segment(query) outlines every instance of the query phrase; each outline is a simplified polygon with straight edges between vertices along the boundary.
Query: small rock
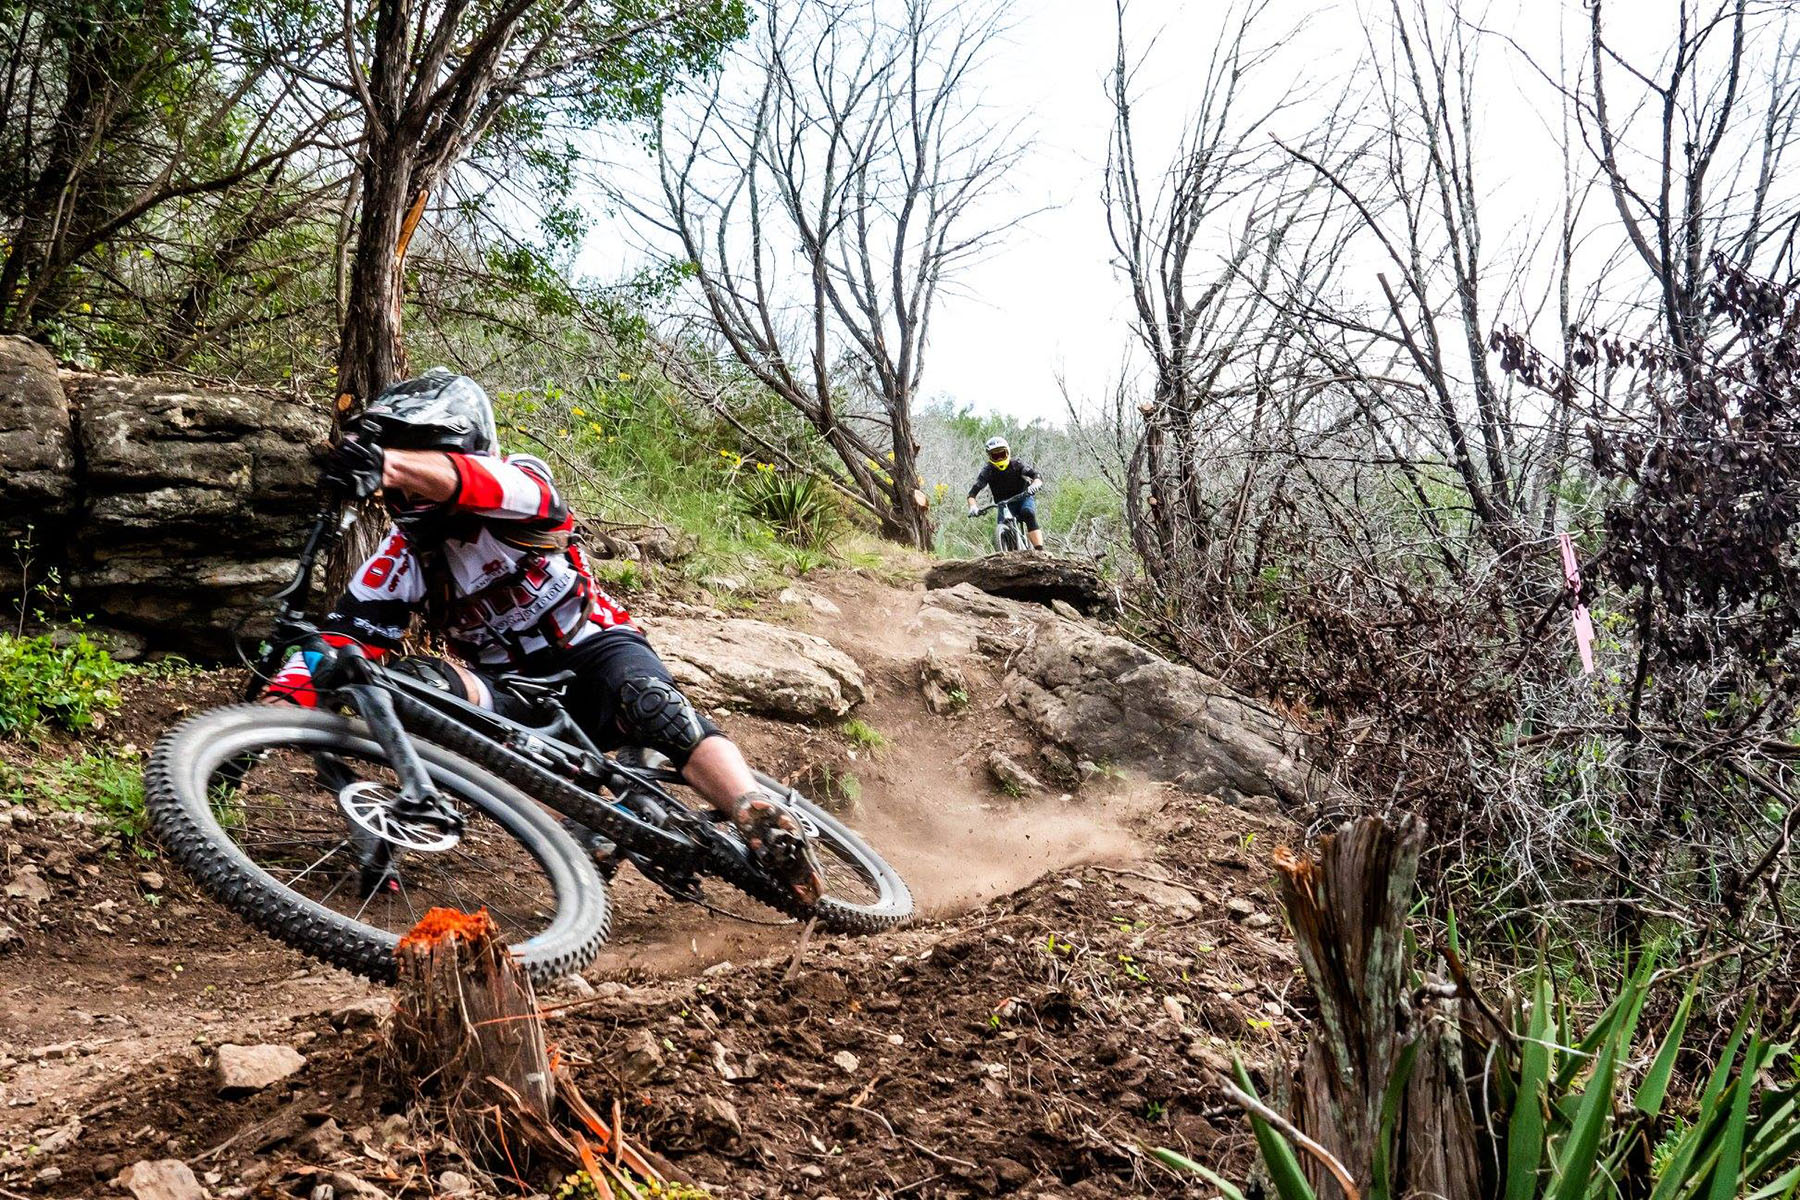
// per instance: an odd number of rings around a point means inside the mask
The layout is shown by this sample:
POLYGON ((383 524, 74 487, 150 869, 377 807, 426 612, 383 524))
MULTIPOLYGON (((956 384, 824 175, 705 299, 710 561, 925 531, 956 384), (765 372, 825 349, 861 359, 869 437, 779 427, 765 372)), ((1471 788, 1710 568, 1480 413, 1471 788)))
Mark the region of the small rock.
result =
POLYGON ((455 1171, 447 1170, 440 1173, 436 1182, 440 1194, 451 1196, 461 1195, 473 1192, 474 1184, 470 1177, 455 1171))
POLYGON ((115 1180, 117 1185, 128 1191, 135 1200, 205 1200, 206 1193, 187 1164, 177 1159, 139 1161, 126 1168, 115 1180))
POLYGON ((0 920, 0 956, 21 948, 24 944, 24 938, 13 926, 0 920))
POLYGON ((249 1045, 222 1044, 218 1049, 217 1064, 220 1091, 229 1093, 261 1090, 299 1071, 305 1065, 306 1057, 290 1046, 269 1044, 249 1045))
POLYGON ((966 677, 959 667, 943 658, 935 647, 928 647, 920 663, 920 677, 922 694, 928 710, 936 715, 947 715, 967 706, 969 699, 969 687, 966 677))
POLYGON ((1071 604, 1059 598, 1052 598, 1049 606, 1056 614, 1070 620, 1083 620, 1083 614, 1071 604))
POLYGON ((40 1154, 51 1154, 65 1149, 74 1144, 81 1134, 82 1128, 81 1121, 73 1120, 62 1126, 38 1131, 33 1135, 33 1140, 40 1154))
POLYGON ((1226 910, 1232 919, 1242 921, 1258 913, 1258 909, 1252 902, 1240 897, 1234 897, 1226 902, 1226 910))
POLYGON ((63 1172, 60 1167, 48 1166, 39 1171, 33 1178, 34 1185, 44 1187, 49 1186, 57 1182, 62 1178, 63 1172))
POLYGON ((1012 1191, 1021 1187, 1033 1178, 1033 1172, 1021 1163, 1013 1159, 1004 1156, 993 1159, 991 1165, 999 1181, 1005 1190, 1012 1191))
POLYGON ((996 750, 989 755, 987 765, 991 775, 1005 790, 1019 795, 1043 791, 1041 782, 1013 758, 1002 751, 996 750))
POLYGON ((1271 915, 1261 912, 1255 912, 1245 917, 1243 922, 1246 927, 1258 929, 1268 927, 1274 923, 1274 919, 1271 915))
POLYGON ((323 1123, 306 1131, 294 1140, 294 1146, 301 1155, 313 1161, 322 1162, 333 1158, 343 1149, 345 1141, 343 1132, 335 1119, 327 1118, 323 1123))
POLYGON ((336 1200, 336 1191, 330 1184, 321 1183, 314 1186, 309 1193, 309 1200, 336 1200))
POLYGON ((1186 1057, 1199 1063, 1210 1071, 1228 1075, 1232 1072, 1232 1064, 1225 1056, 1206 1043, 1196 1040, 1188 1044, 1185 1050, 1186 1057))
POLYGON ((6 885, 5 894, 8 899, 13 899, 34 907, 47 901, 51 898, 50 890, 35 866, 28 864, 14 871, 10 882, 6 885))
POLYGON ((814 1179, 819 1179, 823 1178, 825 1173, 823 1169, 817 1165, 809 1163, 801 1166, 797 1169, 797 1173, 805 1178, 814 1179))
POLYGON ((392 1011, 392 1003, 387 998, 371 996, 352 1000, 331 1010, 328 1018, 335 1029, 342 1030, 378 1027, 392 1011))
POLYGON ((1074 764, 1077 778, 1083 785, 1101 774, 1101 768, 1093 761, 1089 759, 1081 759, 1074 764))
POLYGON ((709 1135, 708 1140, 717 1147, 726 1148, 740 1139, 743 1134, 742 1121, 734 1105, 719 1097, 708 1095, 700 1100, 696 1116, 697 1122, 709 1135))
POLYGON ((614 1060, 615 1069, 623 1082, 628 1084, 641 1082, 654 1074, 664 1064, 664 1053, 653 1034, 647 1029, 639 1029, 627 1039, 626 1044, 614 1060))
POLYGON ((833 1055, 831 1061, 846 1074, 855 1074, 860 1066, 860 1061, 856 1055, 847 1050, 842 1050, 833 1055))
POLYGON ((736 968, 730 960, 723 960, 705 968, 701 973, 704 977, 713 978, 730 973, 736 968))
POLYGON ((583 998, 592 997, 596 994, 594 988, 587 980, 577 973, 571 973, 558 980, 556 986, 561 990, 583 998))
POLYGON ((1180 998, 1173 995, 1164 995, 1162 1002, 1164 1010, 1177 1025, 1185 1024, 1186 1018, 1185 1011, 1180 998))
POLYGON ((626 985, 615 980, 605 980, 595 986, 596 996, 606 999, 619 999, 627 996, 631 989, 626 985))
POLYGON ((702 578, 700 582, 703 587, 717 592, 734 593, 743 590, 744 582, 737 577, 726 575, 710 575, 702 578))
POLYGON ((153 870, 145 870, 139 874, 139 884, 146 892, 158 892, 164 890, 166 886, 166 879, 160 872, 153 870))

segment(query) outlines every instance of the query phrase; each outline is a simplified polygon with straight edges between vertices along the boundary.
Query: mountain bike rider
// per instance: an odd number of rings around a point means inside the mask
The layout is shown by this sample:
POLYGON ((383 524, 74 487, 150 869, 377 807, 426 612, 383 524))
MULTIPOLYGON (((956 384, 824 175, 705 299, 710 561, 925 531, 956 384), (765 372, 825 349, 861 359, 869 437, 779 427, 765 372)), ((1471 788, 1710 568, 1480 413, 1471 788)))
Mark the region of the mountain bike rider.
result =
MULTIPOLYGON (((666 755, 691 786, 738 826, 759 863, 811 902, 823 891, 817 865, 793 816, 756 783, 738 747, 678 691, 670 673, 630 614, 596 584, 573 534, 573 518, 542 461, 529 455, 500 456, 491 403, 473 379, 438 368, 393 385, 369 403, 352 432, 326 457, 323 482, 350 500, 380 494, 393 521, 376 552, 361 564, 321 626, 332 645, 358 643, 375 659, 396 653, 416 612, 477 670, 439 657, 395 658, 389 665, 470 702, 503 712, 521 704, 485 674, 488 669, 538 675, 574 671, 563 700, 571 716, 600 747, 645 746, 666 755)), ((297 652, 276 676, 269 696, 307 706, 317 705, 308 662, 297 652)))
POLYGON ((1035 552, 1044 550, 1044 541, 1037 517, 1035 495, 1043 483, 1036 468, 1022 460, 1013 460, 1006 438, 997 436, 986 441, 987 462, 978 474, 968 494, 968 506, 971 516, 977 512, 977 496, 984 487, 988 488, 997 506, 1008 506, 1027 530, 1031 547, 1035 552))

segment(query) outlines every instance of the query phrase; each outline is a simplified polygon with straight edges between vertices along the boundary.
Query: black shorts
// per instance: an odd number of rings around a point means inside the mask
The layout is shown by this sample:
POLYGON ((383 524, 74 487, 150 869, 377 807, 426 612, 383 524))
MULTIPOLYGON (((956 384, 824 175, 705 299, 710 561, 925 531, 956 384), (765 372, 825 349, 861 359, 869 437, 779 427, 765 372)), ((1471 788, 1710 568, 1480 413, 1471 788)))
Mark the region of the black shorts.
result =
MULTIPOLYGON (((548 674, 566 670, 577 672, 565 691, 564 705, 575 721, 601 749, 614 749, 626 744, 628 734, 618 721, 620 691, 627 681, 648 677, 674 685, 673 676, 647 640, 639 633, 625 629, 612 629, 568 649, 555 652, 527 665, 526 672, 548 674)), ((668 755, 670 747, 652 747, 668 755)), ((712 728, 702 715, 702 723, 712 728)))
MULTIPOLYGON (((567 649, 536 654, 519 669, 523 675, 547 675, 572 670, 576 677, 568 683, 562 703, 573 719, 600 748, 608 751, 634 742, 632 735, 620 724, 620 693, 628 681, 650 678, 674 685, 672 674, 642 634, 626 629, 611 629, 567 649)), ((486 685, 489 697, 470 696, 456 675, 443 661, 419 655, 396 661, 393 666, 463 698, 519 720, 525 716, 525 705, 502 690, 495 673, 469 668, 486 685)), ((693 748, 651 745, 680 765, 693 748)), ((703 714, 695 712, 706 737, 718 733, 718 728, 703 714)))

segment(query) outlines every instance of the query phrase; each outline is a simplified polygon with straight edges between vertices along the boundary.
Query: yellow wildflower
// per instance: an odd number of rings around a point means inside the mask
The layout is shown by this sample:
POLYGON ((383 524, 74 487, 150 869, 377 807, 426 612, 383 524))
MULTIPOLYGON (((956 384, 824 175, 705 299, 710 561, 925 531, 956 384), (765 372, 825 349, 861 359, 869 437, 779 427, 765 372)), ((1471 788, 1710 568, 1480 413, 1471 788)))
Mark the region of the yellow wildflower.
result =
POLYGON ((579 418, 587 416, 585 412, 581 407, 577 406, 571 408, 571 414, 575 417, 579 418))
POLYGON ((632 378, 631 374, 627 372, 620 372, 617 378, 621 381, 629 382, 632 378))

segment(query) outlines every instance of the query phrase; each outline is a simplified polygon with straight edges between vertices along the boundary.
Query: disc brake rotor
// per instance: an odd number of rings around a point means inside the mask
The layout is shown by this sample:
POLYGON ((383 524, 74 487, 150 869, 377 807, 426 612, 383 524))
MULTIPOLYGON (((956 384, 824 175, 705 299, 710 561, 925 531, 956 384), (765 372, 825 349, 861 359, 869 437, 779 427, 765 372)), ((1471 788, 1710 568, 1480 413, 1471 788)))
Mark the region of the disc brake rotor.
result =
POLYGON ((382 783, 367 780, 350 783, 337 793, 338 804, 350 821, 359 828, 384 841, 407 850, 419 852, 443 852, 455 847, 461 841, 461 833, 423 822, 407 820, 393 810, 399 799, 398 794, 382 783))

